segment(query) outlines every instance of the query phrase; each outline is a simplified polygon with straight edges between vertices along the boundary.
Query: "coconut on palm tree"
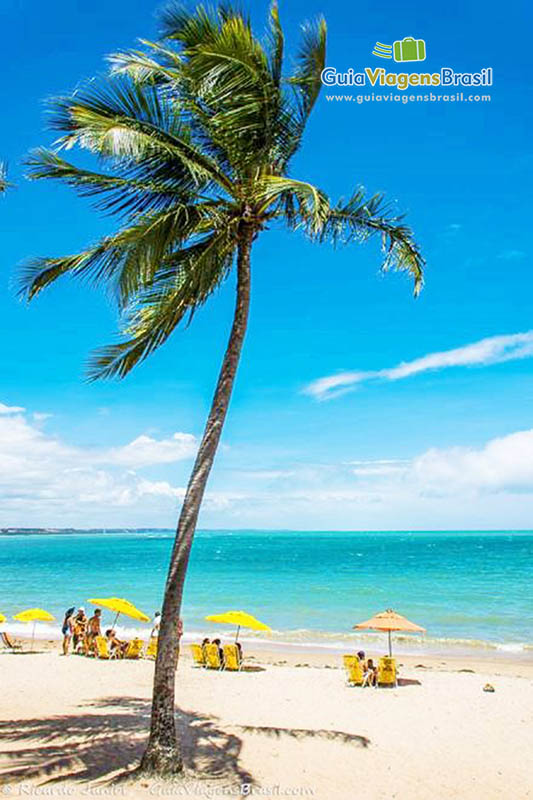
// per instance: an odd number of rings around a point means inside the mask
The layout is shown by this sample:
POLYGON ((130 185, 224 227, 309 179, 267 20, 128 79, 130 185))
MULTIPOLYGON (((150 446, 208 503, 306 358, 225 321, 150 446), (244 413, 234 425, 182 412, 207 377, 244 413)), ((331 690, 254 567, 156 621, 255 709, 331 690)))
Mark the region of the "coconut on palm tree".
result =
POLYGON ((123 340, 95 352, 89 367, 89 378, 123 377, 156 349, 214 293, 236 268, 236 301, 233 322, 207 422, 182 505, 165 590, 155 674, 150 737, 141 768, 162 774, 180 772, 182 763, 176 732, 174 704, 178 638, 177 627, 186 572, 200 508, 225 421, 247 325, 250 296, 251 257, 254 241, 267 227, 283 224, 308 236, 314 242, 350 243, 378 237, 383 249, 382 268, 405 271, 413 277, 416 294, 421 288, 423 260, 409 228, 390 210, 381 195, 368 196, 358 187, 347 201, 333 204, 322 190, 290 175, 291 160, 302 144, 306 123, 319 95, 326 51, 326 22, 305 26, 294 72, 287 74, 284 68, 284 39, 276 5, 271 7, 265 39, 256 39, 246 15, 225 5, 211 11, 199 6, 192 14, 175 5, 162 14, 162 38, 157 44, 144 41, 140 50, 112 55, 110 75, 99 82, 90 82, 70 96, 53 101, 52 127, 61 134, 54 150, 40 149, 29 158, 30 177, 60 179, 121 220, 116 232, 76 254, 34 260, 26 265, 22 278, 24 296, 31 299, 62 275, 72 275, 112 289, 118 302, 123 340), (109 168, 104 172, 78 168, 59 154, 75 147, 91 152, 109 168))

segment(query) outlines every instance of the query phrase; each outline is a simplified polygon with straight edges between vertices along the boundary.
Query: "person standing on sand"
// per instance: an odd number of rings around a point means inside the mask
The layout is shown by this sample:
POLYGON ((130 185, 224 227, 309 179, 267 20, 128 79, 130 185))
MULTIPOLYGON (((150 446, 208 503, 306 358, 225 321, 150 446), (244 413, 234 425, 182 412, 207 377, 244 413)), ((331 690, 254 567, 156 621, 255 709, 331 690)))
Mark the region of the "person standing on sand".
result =
POLYGON ((150 639, 157 638, 159 635, 160 624, 161 620, 161 616, 160 612, 155 612, 153 620, 153 627, 150 634, 150 639))
POLYGON ((73 622, 73 645, 74 653, 78 653, 84 644, 86 635, 88 621, 83 607, 79 607, 73 622))
POLYGON ((93 616, 88 620, 88 630, 85 642, 85 654, 87 655, 95 649, 95 639, 99 636, 101 636, 101 609, 96 608, 93 616))
POLYGON ((71 640, 73 636, 74 630, 73 616, 75 610, 75 606, 68 609, 65 613, 62 628, 63 639, 62 650, 64 656, 68 655, 71 640))

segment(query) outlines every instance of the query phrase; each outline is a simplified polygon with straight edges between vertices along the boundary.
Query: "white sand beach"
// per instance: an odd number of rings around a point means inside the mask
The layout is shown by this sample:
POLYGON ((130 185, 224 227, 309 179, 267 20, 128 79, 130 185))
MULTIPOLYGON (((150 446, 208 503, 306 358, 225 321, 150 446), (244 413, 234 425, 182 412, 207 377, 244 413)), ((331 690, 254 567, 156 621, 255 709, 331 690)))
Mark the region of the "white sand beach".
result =
POLYGON ((136 777, 130 773, 142 753, 148 727, 153 663, 146 661, 98 661, 77 656, 60 657, 56 649, 38 654, 0 654, 0 787, 6 796, 124 796, 134 798, 185 796, 240 796, 312 797, 321 800, 348 800, 359 796, 368 800, 481 800, 496 800, 511 793, 514 800, 533 796, 533 784, 528 754, 533 751, 533 665, 531 661, 399 657, 403 685, 395 689, 347 688, 339 655, 256 651, 253 671, 239 674, 208 672, 194 667, 185 651, 177 675, 178 716, 184 736, 186 775, 173 784, 136 777), (494 685, 494 694, 481 691, 486 681, 494 685))

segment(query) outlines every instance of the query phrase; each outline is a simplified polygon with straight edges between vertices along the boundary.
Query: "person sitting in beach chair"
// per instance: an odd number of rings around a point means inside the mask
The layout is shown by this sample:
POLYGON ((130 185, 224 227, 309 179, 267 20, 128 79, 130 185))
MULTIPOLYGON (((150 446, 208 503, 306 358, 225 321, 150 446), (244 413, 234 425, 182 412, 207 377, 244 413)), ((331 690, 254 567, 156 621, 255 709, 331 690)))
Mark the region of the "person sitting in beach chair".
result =
POLYGON ((212 644, 216 645, 218 649, 219 653, 219 658, 222 665, 224 665, 224 656, 223 647, 220 639, 218 638, 217 638, 212 640, 212 644))
MULTIPOLYGON (((119 640, 114 629, 107 629, 105 635, 105 643, 109 646, 111 657, 118 658, 124 657, 125 652, 128 647, 128 642, 119 640)), ((96 637, 101 639, 104 637, 96 637)))
POLYGON ((363 686, 376 686, 377 673, 377 669, 374 663, 372 658, 368 658, 366 662, 363 669, 363 686))
POLYGON ((224 666, 222 647, 219 647, 220 640, 215 640, 211 643, 206 645, 204 649, 205 655, 205 665, 207 669, 211 669, 222 670, 224 666))
POLYGON ((350 686, 363 686, 364 681, 363 666, 360 658, 356 655, 347 654, 343 656, 343 661, 347 678, 347 684, 350 686))
POLYGON ((225 645, 223 647, 223 668, 228 671, 240 671, 242 667, 242 651, 238 643, 225 645))
POLYGON ((397 687, 397 671, 395 659, 389 656, 384 656, 379 659, 377 671, 377 685, 380 686, 397 687))
POLYGON ((126 648, 124 652, 124 659, 137 659, 141 658, 144 644, 143 640, 139 638, 134 638, 128 643, 126 648))
POLYGON ((9 635, 9 634, 4 631, 0 632, 0 639, 3 645, 11 651, 19 650, 23 647, 18 643, 14 642, 9 635))

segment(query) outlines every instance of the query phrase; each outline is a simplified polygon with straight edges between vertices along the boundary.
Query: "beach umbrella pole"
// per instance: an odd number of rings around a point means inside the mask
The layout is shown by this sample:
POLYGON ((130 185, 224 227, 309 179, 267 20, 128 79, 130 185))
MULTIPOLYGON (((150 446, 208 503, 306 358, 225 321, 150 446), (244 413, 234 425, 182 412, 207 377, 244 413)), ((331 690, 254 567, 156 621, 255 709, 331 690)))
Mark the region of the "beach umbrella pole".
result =
POLYGON ((34 643, 35 627, 36 623, 34 621, 32 628, 32 636, 31 647, 31 651, 33 651, 34 647, 34 643))
POLYGON ((240 630, 240 624, 237 628, 235 640, 236 643, 238 640, 238 638, 240 630))
POLYGON ((389 656, 392 656, 392 651, 391 636, 391 632, 389 629, 388 634, 388 642, 389 652, 389 656))

